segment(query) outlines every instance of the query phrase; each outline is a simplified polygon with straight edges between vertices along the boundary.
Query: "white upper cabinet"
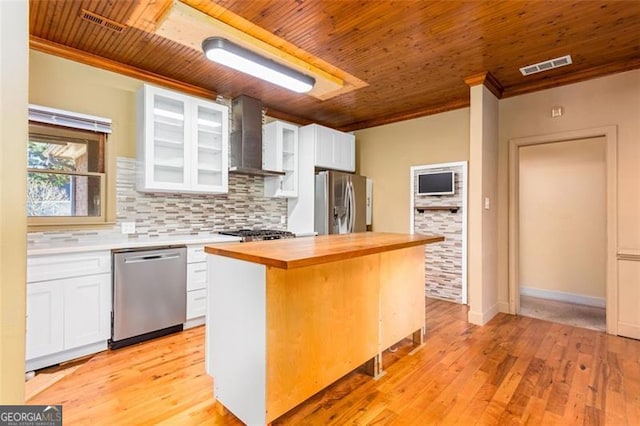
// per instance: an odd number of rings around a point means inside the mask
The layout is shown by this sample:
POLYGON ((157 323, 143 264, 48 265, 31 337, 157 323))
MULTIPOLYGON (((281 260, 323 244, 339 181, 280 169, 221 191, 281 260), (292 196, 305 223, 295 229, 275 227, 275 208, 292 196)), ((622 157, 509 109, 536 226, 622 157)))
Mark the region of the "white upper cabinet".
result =
POLYGON ((279 121, 274 121, 263 126, 263 169, 275 171, 284 172, 284 176, 269 176, 264 178, 265 192, 265 196, 272 197, 298 197, 298 127, 294 125, 279 121))
POLYGON ((337 170, 351 172, 355 172, 355 135, 342 132, 315 124, 313 124, 315 135, 315 167, 326 169, 337 170))
POLYGON ((176 192, 221 193, 227 192, 228 182, 228 107, 182 94, 148 85, 143 85, 138 94, 137 145, 138 167, 138 191, 176 192))

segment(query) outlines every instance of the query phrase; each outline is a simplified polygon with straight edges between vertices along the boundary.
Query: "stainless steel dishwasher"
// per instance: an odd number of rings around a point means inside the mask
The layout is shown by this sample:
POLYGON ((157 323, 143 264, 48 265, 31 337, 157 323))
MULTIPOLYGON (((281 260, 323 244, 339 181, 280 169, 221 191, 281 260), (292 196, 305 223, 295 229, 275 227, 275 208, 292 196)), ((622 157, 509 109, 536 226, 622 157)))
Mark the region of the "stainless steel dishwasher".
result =
POLYGON ((111 349, 115 349, 142 341, 183 330, 183 324, 186 320, 186 285, 187 267, 185 246, 169 246, 134 250, 119 250, 113 252, 113 286, 111 338, 109 344, 111 349))

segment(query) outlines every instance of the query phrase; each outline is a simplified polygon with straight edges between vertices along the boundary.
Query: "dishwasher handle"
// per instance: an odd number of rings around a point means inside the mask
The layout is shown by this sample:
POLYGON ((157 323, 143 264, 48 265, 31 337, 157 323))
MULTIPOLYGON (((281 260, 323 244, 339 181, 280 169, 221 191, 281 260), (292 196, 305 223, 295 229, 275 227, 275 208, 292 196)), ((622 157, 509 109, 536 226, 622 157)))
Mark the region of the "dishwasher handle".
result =
POLYGON ((146 255, 130 257, 126 257, 124 260, 124 264, 133 263, 138 263, 151 261, 158 260, 166 260, 177 259, 181 257, 180 253, 172 252, 173 253, 158 254, 150 255, 146 255))

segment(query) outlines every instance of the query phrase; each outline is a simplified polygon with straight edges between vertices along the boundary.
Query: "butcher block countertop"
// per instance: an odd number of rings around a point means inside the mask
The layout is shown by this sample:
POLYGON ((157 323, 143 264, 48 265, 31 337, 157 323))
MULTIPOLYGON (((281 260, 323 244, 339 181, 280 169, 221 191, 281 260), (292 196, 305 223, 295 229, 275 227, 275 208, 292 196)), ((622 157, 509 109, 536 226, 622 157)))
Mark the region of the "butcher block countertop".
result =
POLYGON ((444 241, 444 236, 433 236, 418 234, 364 232, 358 233, 274 240, 221 245, 207 245, 204 250, 208 253, 238 259, 250 262, 283 269, 290 269, 310 266, 415 246, 444 241))

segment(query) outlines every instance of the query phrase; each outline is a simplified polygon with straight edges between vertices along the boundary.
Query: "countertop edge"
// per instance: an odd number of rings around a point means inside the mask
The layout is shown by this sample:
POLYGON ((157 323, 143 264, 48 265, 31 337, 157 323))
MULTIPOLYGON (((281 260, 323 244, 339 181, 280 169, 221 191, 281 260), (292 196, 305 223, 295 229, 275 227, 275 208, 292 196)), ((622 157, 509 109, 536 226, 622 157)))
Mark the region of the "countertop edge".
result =
POLYGON ((406 248, 440 242, 445 240, 444 236, 424 236, 423 238, 382 245, 361 248, 329 254, 290 260, 280 259, 247 253, 242 253, 230 250, 233 246, 225 247, 205 246, 205 252, 209 254, 218 255, 276 268, 285 269, 292 269, 299 268, 337 261, 406 248))
POLYGON ((34 256, 77 253, 82 252, 106 251, 122 249, 151 247, 173 245, 199 245, 229 243, 235 243, 240 241, 240 238, 227 236, 216 236, 206 237, 198 236, 190 237, 186 236, 183 238, 178 238, 172 237, 164 239, 135 241, 120 241, 102 242, 94 244, 88 243, 76 243, 68 245, 63 245, 47 244, 40 247, 27 248, 27 256, 34 256))
MULTIPOLYGON (((335 254, 331 254, 317 257, 283 262, 286 266, 281 269, 291 269, 315 265, 364 256, 396 250, 423 245, 444 241, 445 237, 441 236, 437 237, 433 236, 421 241, 411 241, 382 246, 378 246, 335 254)), ((275 267, 279 266, 273 265, 275 267)))

